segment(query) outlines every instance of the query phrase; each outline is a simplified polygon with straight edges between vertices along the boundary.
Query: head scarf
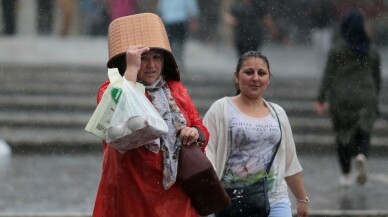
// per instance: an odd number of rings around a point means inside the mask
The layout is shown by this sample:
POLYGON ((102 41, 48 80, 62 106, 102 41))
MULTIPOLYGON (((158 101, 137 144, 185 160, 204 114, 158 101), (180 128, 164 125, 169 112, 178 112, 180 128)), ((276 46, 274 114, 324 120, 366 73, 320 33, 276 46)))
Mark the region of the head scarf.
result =
POLYGON ((368 56, 370 40, 366 32, 364 24, 364 18, 360 10, 354 10, 345 16, 341 24, 341 34, 351 49, 357 56, 362 58, 368 56))

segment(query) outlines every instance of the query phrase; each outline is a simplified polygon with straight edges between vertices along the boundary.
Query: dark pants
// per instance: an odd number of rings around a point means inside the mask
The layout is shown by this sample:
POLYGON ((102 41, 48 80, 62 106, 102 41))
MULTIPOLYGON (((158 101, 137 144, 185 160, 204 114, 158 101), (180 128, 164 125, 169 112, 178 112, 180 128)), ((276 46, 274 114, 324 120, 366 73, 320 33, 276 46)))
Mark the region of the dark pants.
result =
POLYGON ((343 144, 337 140, 337 151, 341 168, 342 173, 345 174, 350 172, 351 170, 351 161, 353 157, 359 154, 363 154, 367 157, 368 157, 370 138, 370 134, 362 131, 359 128, 349 144, 343 144))
POLYGON ((240 41, 236 42, 236 46, 240 56, 247 52, 248 51, 257 51, 259 48, 260 44, 261 43, 255 40, 246 40, 244 41, 240 41))
POLYGON ((1 0, 3 12, 3 33, 7 35, 12 35, 16 33, 16 8, 17 0, 1 0))
POLYGON ((165 25, 168 36, 173 54, 178 65, 178 67, 183 67, 183 57, 184 51, 183 53, 184 45, 185 41, 188 34, 187 22, 178 22, 180 23, 167 24, 165 25))
POLYGON ((53 12, 54 8, 53 7, 55 2, 52 0, 38 0, 37 16, 38 29, 38 33, 42 35, 48 35, 52 33, 53 25, 53 12))

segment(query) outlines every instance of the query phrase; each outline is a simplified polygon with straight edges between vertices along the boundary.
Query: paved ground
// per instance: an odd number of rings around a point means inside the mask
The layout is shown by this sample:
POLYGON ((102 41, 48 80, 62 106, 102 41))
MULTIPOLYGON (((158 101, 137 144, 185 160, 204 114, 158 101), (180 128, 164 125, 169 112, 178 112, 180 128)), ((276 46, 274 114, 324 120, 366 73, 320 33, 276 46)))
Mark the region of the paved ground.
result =
MULTIPOLYGON (((4 213, 23 214, 50 213, 74 213, 88 215, 93 210, 94 199, 101 171, 101 153, 91 153, 87 154, 45 155, 17 155, 5 157, 0 156, 0 216, 5 216, 4 213)), ((384 157, 372 156, 369 162, 369 180, 364 187, 354 186, 348 189, 341 189, 338 185, 338 178, 339 172, 336 158, 332 154, 324 155, 318 154, 313 156, 299 155, 301 163, 304 168, 304 180, 309 195, 312 201, 310 205, 312 213, 352 210, 365 211, 377 213, 384 212, 388 214, 387 206, 388 192, 388 160, 384 157)))

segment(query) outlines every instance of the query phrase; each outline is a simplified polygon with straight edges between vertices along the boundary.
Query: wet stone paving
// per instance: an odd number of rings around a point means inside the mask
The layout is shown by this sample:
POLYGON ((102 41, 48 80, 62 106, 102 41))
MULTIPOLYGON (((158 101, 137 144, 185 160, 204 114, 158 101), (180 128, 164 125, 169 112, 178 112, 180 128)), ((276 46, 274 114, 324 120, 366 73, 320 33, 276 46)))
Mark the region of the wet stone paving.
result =
MULTIPOLYGON (((102 153, 78 153, 76 154, 49 154, 17 155, 1 156, 0 161, 0 213, 16 213, 27 214, 56 212, 69 213, 83 213, 90 214, 93 209, 94 200, 101 172, 102 153)), ((368 162, 368 182, 362 187, 355 185, 347 189, 343 189, 338 186, 339 167, 335 154, 311 155, 298 156, 304 169, 304 180, 311 201, 310 210, 387 210, 388 192, 388 159, 383 156, 371 156, 368 162)))

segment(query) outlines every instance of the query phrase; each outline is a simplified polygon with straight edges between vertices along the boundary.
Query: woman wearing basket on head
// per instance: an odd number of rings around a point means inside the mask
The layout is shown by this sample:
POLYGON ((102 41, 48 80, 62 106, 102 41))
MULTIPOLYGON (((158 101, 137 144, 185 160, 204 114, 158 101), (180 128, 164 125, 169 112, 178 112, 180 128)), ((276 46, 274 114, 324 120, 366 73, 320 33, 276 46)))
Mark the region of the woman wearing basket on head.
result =
MULTIPOLYGON (((137 82, 145 86, 145 94, 162 118, 166 121, 168 128, 168 133, 162 136, 151 143, 133 149, 129 148, 118 149, 104 142, 104 155, 101 179, 97 194, 93 216, 98 217, 102 216, 127 217, 131 216, 148 217, 158 216, 185 217, 198 217, 197 213, 190 204, 190 199, 176 182, 178 160, 180 147, 186 145, 201 145, 205 149, 209 135, 185 87, 180 81, 179 72, 170 48, 167 36, 162 22, 156 14, 145 13, 119 18, 111 23, 109 29, 109 55, 108 68, 117 68, 121 75, 128 81, 133 84, 137 82)), ((108 80, 101 85, 98 95, 99 100, 109 84, 108 80)))
POLYGON ((216 214, 217 217, 257 217, 270 216, 292 217, 290 200, 288 194, 287 185, 291 190, 297 201, 297 216, 302 217, 308 216, 308 206, 309 200, 304 189, 302 178, 302 168, 297 157, 291 128, 286 112, 278 105, 267 101, 262 97, 268 87, 271 75, 268 59, 257 51, 248 51, 240 57, 234 76, 237 92, 236 96, 222 98, 216 101, 210 108, 204 118, 204 123, 208 129, 211 136, 205 153, 214 166, 218 175, 232 200, 232 205, 216 214), (261 197, 265 192, 269 192, 267 198, 261 197), (263 187, 263 192, 257 191, 263 187))

